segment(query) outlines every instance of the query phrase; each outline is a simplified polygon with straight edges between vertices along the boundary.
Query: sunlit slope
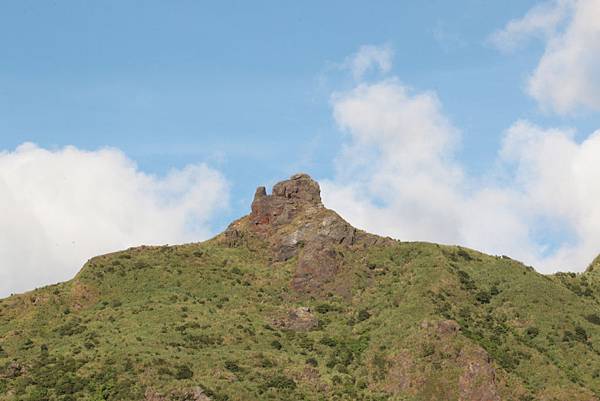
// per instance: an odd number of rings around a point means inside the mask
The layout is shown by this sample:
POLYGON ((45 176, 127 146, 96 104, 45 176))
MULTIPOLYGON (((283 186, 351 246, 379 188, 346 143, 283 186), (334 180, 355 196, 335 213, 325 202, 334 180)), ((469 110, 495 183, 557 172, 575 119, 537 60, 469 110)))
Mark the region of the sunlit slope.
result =
POLYGON ((272 196, 258 190, 251 214, 233 223, 226 232, 205 243, 166 247, 141 247, 91 259, 73 280, 0 301, 0 400, 464 400, 597 400, 600 395, 600 283, 594 270, 580 275, 545 276, 509 258, 489 256, 465 248, 396 241, 369 235, 351 227, 315 197, 319 186, 306 176, 296 176, 275 188, 272 196))

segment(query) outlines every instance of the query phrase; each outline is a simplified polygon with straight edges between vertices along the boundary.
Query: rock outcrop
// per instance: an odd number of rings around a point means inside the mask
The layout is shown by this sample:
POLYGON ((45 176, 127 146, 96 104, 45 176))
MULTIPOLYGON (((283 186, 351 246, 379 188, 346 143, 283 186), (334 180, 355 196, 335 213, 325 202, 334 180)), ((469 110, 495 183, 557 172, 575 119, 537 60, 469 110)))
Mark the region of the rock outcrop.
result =
POLYGON ((308 307, 298 307, 289 311, 286 317, 273 320, 275 326, 286 330, 301 331, 309 331, 316 328, 319 322, 317 318, 308 307))
POLYGON ((313 293, 321 291, 326 284, 333 281, 338 273, 343 269, 344 261, 341 250, 356 246, 365 246, 393 242, 393 240, 366 233, 353 227, 336 213, 324 207, 321 200, 319 184, 306 174, 295 174, 290 179, 277 183, 274 187, 270 196, 264 187, 258 187, 251 208, 251 213, 243 218, 231 224, 221 236, 221 240, 232 246, 248 236, 255 236, 268 243, 274 263, 286 261, 297 257, 297 265, 291 285, 292 289, 300 292, 313 293))

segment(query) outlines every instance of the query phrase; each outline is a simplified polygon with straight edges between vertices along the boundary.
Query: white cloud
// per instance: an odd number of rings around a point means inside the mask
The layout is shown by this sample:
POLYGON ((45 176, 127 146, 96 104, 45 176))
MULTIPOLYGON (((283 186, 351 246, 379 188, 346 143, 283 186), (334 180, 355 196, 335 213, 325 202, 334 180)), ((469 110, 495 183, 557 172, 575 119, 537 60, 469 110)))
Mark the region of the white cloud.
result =
POLYGON ((523 195, 523 202, 531 209, 530 213, 545 219, 551 219, 573 234, 573 239, 560 244, 557 250, 544 261, 545 265, 584 269, 600 251, 600 209, 598 201, 600 197, 600 129, 580 143, 575 141, 573 131, 555 129, 545 130, 530 123, 521 121, 516 123, 507 131, 502 150, 502 157, 509 162, 515 163, 517 168, 517 180, 516 184, 523 195))
POLYGON ((498 31, 491 35, 490 39, 493 44, 504 51, 512 51, 529 39, 533 36, 542 39, 548 39, 557 34, 557 30, 559 26, 565 19, 572 10, 573 0, 556 0, 549 2, 541 3, 535 6, 526 13, 522 18, 511 20, 503 29, 498 31))
POLYGON ((163 244, 204 239, 211 233, 209 224, 211 217, 228 203, 228 184, 218 172, 203 164, 190 165, 180 170, 173 170, 163 178, 143 173, 121 152, 115 149, 85 151, 72 147, 55 150, 47 150, 32 144, 24 144, 13 151, 0 153, 0 210, 4 211, 0 217, 0 296, 67 279, 77 272, 85 260, 98 254, 141 244, 163 244))
POLYGON ((562 114, 570 113, 579 108, 594 110, 600 110, 600 23, 600 0, 556 0, 535 7, 522 18, 509 22, 505 28, 492 36, 492 40, 501 48, 509 49, 532 35, 541 35, 545 44, 545 51, 528 81, 527 89, 529 94, 538 101, 543 108, 552 110, 562 114))
POLYGON ((600 250, 600 209, 596 205, 600 195, 600 131, 580 144, 574 141, 572 132, 564 130, 543 130, 527 122, 518 122, 506 132, 503 145, 498 155, 497 166, 509 176, 501 180, 483 172, 480 177, 469 177, 455 157, 461 134, 444 115, 440 102, 434 93, 412 91, 393 78, 375 83, 359 84, 352 90, 332 96, 333 115, 338 125, 347 136, 346 144, 336 160, 336 178, 322 183, 324 202, 361 228, 404 240, 421 240, 464 245, 495 254, 507 254, 533 265, 544 273, 562 269, 583 270, 600 250), (541 234, 550 226, 574 233, 574 238, 562 239, 558 247, 541 234))
POLYGON ((381 73, 386 73, 390 71, 392 64, 393 52, 391 47, 386 45, 384 46, 365 45, 360 47, 357 52, 345 60, 343 64, 344 67, 350 69, 354 78, 358 80, 362 78, 368 72, 372 69, 378 69, 381 73))

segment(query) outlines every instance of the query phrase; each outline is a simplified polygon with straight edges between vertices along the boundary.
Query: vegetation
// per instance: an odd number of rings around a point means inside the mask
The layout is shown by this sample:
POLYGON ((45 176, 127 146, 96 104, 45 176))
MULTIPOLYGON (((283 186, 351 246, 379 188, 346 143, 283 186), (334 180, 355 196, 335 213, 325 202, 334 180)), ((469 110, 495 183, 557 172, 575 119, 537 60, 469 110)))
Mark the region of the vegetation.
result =
POLYGON ((0 401, 143 400, 149 389, 171 400, 190 399, 190 390, 200 388, 211 400, 448 400, 469 399, 469 391, 489 391, 504 400, 532 400, 551 399, 588 400, 600 397, 600 277, 597 271, 575 274, 541 275, 511 258, 485 255, 465 248, 400 242, 338 250, 344 267, 328 288, 311 294, 289 289, 298 262, 297 257, 274 263, 267 244, 252 238, 226 245, 218 238, 200 244, 136 248, 91 259, 73 280, 0 300, 0 401), (298 329, 282 323, 301 307, 318 323, 298 329), (471 378, 464 368, 471 365, 471 378))

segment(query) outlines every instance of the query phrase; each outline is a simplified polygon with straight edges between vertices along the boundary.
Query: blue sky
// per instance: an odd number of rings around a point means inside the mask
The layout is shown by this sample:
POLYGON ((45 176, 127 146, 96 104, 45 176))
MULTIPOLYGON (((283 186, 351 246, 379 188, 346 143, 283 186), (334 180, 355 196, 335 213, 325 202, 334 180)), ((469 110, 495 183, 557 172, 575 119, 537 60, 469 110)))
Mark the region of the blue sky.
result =
POLYGON ((1 148, 10 149, 27 140, 48 148, 72 145, 91 150, 104 146, 119 147, 145 170, 160 173, 169 168, 200 160, 215 160, 244 195, 255 182, 270 181, 302 168, 318 176, 331 175, 331 161, 342 140, 332 121, 329 95, 347 84, 343 73, 333 67, 364 44, 389 44, 395 50, 394 71, 405 83, 419 89, 437 91, 450 118, 465 132, 463 156, 474 169, 489 163, 498 148, 500 133, 517 118, 538 114, 536 105, 522 91, 524 77, 542 51, 541 47, 506 58, 486 42, 487 36, 510 20, 525 13, 532 3, 520 0, 495 4, 485 1, 463 1, 460 7, 445 1, 419 2, 292 2, 132 2, 128 1, 86 2, 3 2, 0 12, 0 111, 1 148), (315 153, 308 160, 297 153, 315 153))
MULTIPOLYGON (((559 3, 593 3, 597 0, 549 1, 377 1, 278 2, 118 1, 94 2, 68 1, 53 2, 5 1, 0 4, 0 149, 10 156, 25 141, 53 154, 68 146, 91 153, 106 147, 117 149, 128 161, 137 163, 137 172, 160 177, 199 162, 220 173, 228 189, 227 206, 209 215, 207 233, 221 230, 232 218, 246 214, 255 185, 270 184, 301 170, 325 181, 330 191, 349 185, 340 172, 344 149, 357 145, 362 140, 353 134, 353 123, 335 117, 336 96, 345 97, 357 86, 396 81, 414 95, 433 92, 439 102, 439 112, 461 135, 449 156, 467 178, 465 187, 479 186, 481 181, 497 175, 497 184, 509 179, 511 188, 519 188, 525 178, 513 179, 514 167, 498 169, 498 156, 508 130, 521 120, 541 129, 576 130, 572 142, 578 145, 600 126, 594 101, 558 112, 527 90, 528 81, 557 33, 528 23, 527 16, 537 17, 536 7, 547 5, 539 14, 548 13, 559 3), (357 82, 348 63, 366 44, 390 51, 391 67, 384 71, 375 64, 357 82), (502 51, 491 35, 506 28, 511 37, 526 37, 517 51, 502 51), (527 27, 511 32, 507 23, 521 20, 527 27)), ((535 225, 528 234, 539 247, 531 253, 531 263, 572 241, 579 227, 561 212, 530 216, 535 225)), ((464 237, 428 238, 362 224, 375 230, 416 239, 462 242, 464 237)), ((397 204, 400 200, 374 196, 369 206, 397 204)), ((331 195, 332 202, 351 213, 354 207, 331 195)), ((560 23, 567 26, 577 19, 566 12, 560 23)), ((484 250, 501 252, 500 246, 482 244, 484 250)), ((358 222, 371 220, 364 214, 353 218, 358 222)), ((366 187, 376 181, 363 176, 366 187)))

